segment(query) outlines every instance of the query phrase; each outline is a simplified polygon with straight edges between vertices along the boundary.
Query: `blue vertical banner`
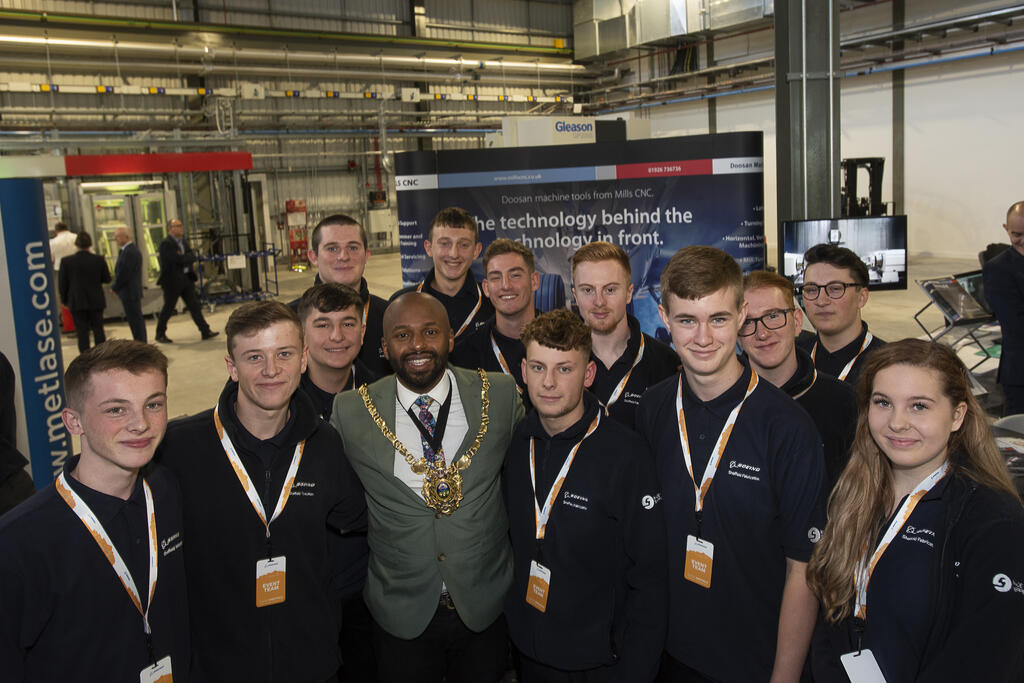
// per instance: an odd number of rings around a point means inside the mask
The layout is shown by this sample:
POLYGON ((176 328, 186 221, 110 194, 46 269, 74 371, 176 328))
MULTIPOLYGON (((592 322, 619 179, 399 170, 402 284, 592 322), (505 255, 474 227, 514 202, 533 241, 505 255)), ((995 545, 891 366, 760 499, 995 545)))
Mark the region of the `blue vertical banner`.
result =
MULTIPOLYGON (((724 134, 558 146, 410 152, 394 155, 403 283, 407 285, 419 281, 431 266, 423 247, 433 215, 446 206, 460 206, 475 216, 483 246, 500 237, 520 241, 535 253, 538 272, 560 275, 570 301, 571 257, 580 246, 598 240, 620 245, 630 257, 634 295, 630 310, 647 332, 665 340, 669 337, 658 316, 661 271, 673 254, 682 247, 699 244, 719 247, 732 255, 746 272, 764 267, 764 217, 763 134, 757 131, 724 134)), ((484 274, 478 261, 473 268, 478 280, 484 274)))
POLYGON ((37 490, 53 482, 71 451, 71 440, 60 417, 66 404, 63 386, 63 366, 59 326, 54 314, 53 281, 54 274, 49 246, 42 181, 35 179, 0 179, 0 254, 7 285, 0 299, 0 344, 14 367, 18 380, 16 399, 21 398, 18 413, 18 447, 30 459, 32 476, 37 490))

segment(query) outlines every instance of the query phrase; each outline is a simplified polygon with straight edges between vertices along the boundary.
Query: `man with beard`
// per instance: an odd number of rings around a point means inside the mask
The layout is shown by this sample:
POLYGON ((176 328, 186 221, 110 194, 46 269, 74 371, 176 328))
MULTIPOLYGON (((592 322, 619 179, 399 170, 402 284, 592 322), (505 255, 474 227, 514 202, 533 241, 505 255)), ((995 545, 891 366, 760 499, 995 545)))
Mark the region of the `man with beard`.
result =
POLYGON ((384 352, 396 373, 357 391, 339 394, 331 421, 342 437, 344 448, 364 485, 371 521, 369 528, 370 560, 364 597, 374 620, 374 641, 379 681, 399 683, 415 680, 424 683, 492 683, 502 678, 507 658, 507 642, 502 603, 513 576, 507 517, 500 490, 501 471, 513 429, 524 413, 512 377, 447 366, 453 340, 447 312, 437 299, 424 293, 410 292, 395 298, 384 315, 384 352))
POLYGON ((633 429, 636 409, 641 397, 649 387, 676 373, 679 367, 679 360, 673 349, 642 332, 638 320, 627 312, 627 305, 632 301, 633 289, 629 259, 622 247, 601 241, 588 244, 576 251, 572 258, 573 292, 581 316, 592 331, 591 359, 596 363, 596 374, 589 390, 601 401, 610 417, 633 429))
POLYGON ((172 422, 160 451, 162 461, 180 480, 184 511, 184 535, 190 545, 185 564, 194 648, 193 664, 196 675, 211 681, 334 682, 339 666, 337 609, 329 598, 332 570, 328 548, 329 528, 343 534, 365 528, 365 499, 335 431, 320 419, 306 393, 297 390, 306 361, 301 323, 293 311, 278 301, 247 302, 231 313, 226 326, 228 356, 225 360, 230 377, 215 408, 172 422))

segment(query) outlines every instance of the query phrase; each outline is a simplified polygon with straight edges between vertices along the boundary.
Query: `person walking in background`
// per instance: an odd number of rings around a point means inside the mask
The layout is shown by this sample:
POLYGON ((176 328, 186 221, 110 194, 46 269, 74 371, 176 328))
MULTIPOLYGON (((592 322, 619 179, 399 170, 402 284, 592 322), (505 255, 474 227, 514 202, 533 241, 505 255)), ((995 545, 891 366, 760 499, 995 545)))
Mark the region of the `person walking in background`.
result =
POLYGON ((220 333, 212 331, 202 314, 201 305, 194 287, 197 277, 194 264, 197 258, 184 239, 184 226, 180 220, 175 219, 168 223, 168 235, 161 243, 158 250, 160 265, 160 275, 157 283, 163 288, 164 304, 158 318, 155 341, 162 343, 174 343, 166 334, 167 323, 179 298, 183 300, 200 332, 203 340, 211 339, 220 333))
POLYGON ((1024 200, 1012 205, 1008 211, 1004 226, 1012 246, 983 265, 985 295, 1000 324, 1002 335, 1001 355, 998 371, 998 381, 1004 392, 1004 415, 1024 413, 1024 200))
POLYGON ((111 288, 120 298, 134 340, 147 342, 147 333, 143 316, 141 303, 142 295, 142 257, 138 247, 133 243, 126 227, 120 227, 115 230, 114 238, 120 249, 115 266, 114 280, 111 288))
POLYGON ((76 330, 79 353, 90 349, 90 330, 95 346, 106 340, 103 325, 103 313, 105 306, 105 297, 102 285, 111 281, 110 273, 104 258, 90 252, 93 242, 89 234, 82 232, 75 238, 76 253, 62 259, 58 277, 60 296, 65 305, 70 309, 76 330))

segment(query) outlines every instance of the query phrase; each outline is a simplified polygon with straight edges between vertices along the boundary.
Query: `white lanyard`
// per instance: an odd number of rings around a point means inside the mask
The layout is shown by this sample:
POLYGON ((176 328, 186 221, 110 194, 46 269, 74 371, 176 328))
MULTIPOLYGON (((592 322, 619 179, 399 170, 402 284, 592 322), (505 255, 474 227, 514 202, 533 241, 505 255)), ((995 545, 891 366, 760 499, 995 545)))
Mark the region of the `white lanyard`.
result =
POLYGON ((809 385, 801 391, 793 396, 792 397, 794 400, 799 398, 806 394, 814 385, 816 381, 818 374, 816 369, 812 367, 812 379, 809 385))
MULTIPOLYGON (((845 365, 838 378, 840 381, 844 381, 855 363, 859 357, 873 340, 873 336, 870 332, 866 332, 865 337, 856 355, 845 365)), ((812 349, 811 354, 812 361, 815 361, 816 353, 818 346, 818 342, 816 341, 812 349)))
POLYGON ((703 506, 703 501, 712 482, 731 435, 741 409, 746 400, 755 389, 759 381, 757 374, 751 370, 751 377, 745 394, 743 398, 730 413, 712 451, 699 486, 693 472, 692 458, 689 446, 682 400, 683 378, 680 373, 679 388, 676 404, 678 418, 680 441, 686 466, 695 490, 695 513, 701 513, 703 506))
MULTIPOLYGON (((513 376, 509 366, 496 342, 494 335, 491 332, 490 336, 490 340, 493 352, 504 374, 511 376, 513 376)), ((522 395, 522 389, 517 382, 515 385, 518 392, 522 395)))
POLYGON ((146 507, 149 542, 149 595, 145 610, 142 606, 139 592, 130 571, 107 532, 86 502, 69 486, 62 471, 55 483, 56 490, 87 529, 110 563, 115 573, 143 618, 144 631, 147 636, 151 634, 148 612, 151 607, 157 581, 158 565, 158 548, 154 505, 151 491, 147 482, 143 479, 143 485, 146 507))
POLYGON ((856 594, 855 599, 855 616, 862 619, 866 617, 867 588, 877 564, 889 545, 905 524, 921 499, 946 475, 949 465, 948 460, 924 479, 906 498, 897 512, 870 559, 865 555, 860 564, 855 577, 856 594))
POLYGON ((219 405, 214 409, 214 420, 222 446, 233 469, 253 508, 265 526, 267 538, 270 539, 270 524, 280 516, 289 498, 303 453, 305 441, 301 441, 297 444, 272 516, 268 521, 264 506, 256 490, 256 486, 249 476, 225 430, 219 416, 219 405))
POLYGON ((364 302, 363 312, 362 317, 362 324, 365 325, 367 320, 369 308, 369 302, 370 304, 369 297, 366 302, 364 302))
POLYGON ((623 392, 632 372, 640 362, 644 354, 645 344, 643 335, 641 334, 640 339, 640 343, 637 355, 629 370, 615 388, 605 406, 606 410, 610 408, 619 398, 623 392))
POLYGON ((530 438, 530 470, 535 512, 536 538, 543 541, 553 504, 557 498, 566 476, 578 451, 582 444, 597 428, 600 421, 601 411, 599 410, 582 439, 568 453, 545 501, 542 509, 537 503, 534 446, 534 437, 530 438))
MULTIPOLYGON (((467 328, 470 324, 482 305, 482 292, 479 285, 475 286, 478 297, 476 304, 466 319, 455 333, 453 338, 458 338, 467 328)), ((417 292, 421 292, 426 282, 426 278, 417 285, 416 290, 417 292)), ((467 273, 467 279, 471 275, 467 273)))

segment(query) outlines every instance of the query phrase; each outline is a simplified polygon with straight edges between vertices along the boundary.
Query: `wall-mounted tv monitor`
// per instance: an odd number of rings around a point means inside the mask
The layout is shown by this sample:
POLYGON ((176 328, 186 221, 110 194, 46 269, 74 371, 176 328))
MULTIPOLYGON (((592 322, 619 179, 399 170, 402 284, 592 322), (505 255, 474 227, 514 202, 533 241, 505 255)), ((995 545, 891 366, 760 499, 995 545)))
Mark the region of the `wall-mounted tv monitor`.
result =
POLYGON ((796 286, 802 285, 805 270, 804 253, 812 246, 822 243, 829 243, 848 248, 857 254, 867 266, 869 274, 869 290, 906 289, 908 280, 907 239, 907 219, 905 215, 894 216, 782 221, 779 238, 779 272, 793 281, 796 286))

